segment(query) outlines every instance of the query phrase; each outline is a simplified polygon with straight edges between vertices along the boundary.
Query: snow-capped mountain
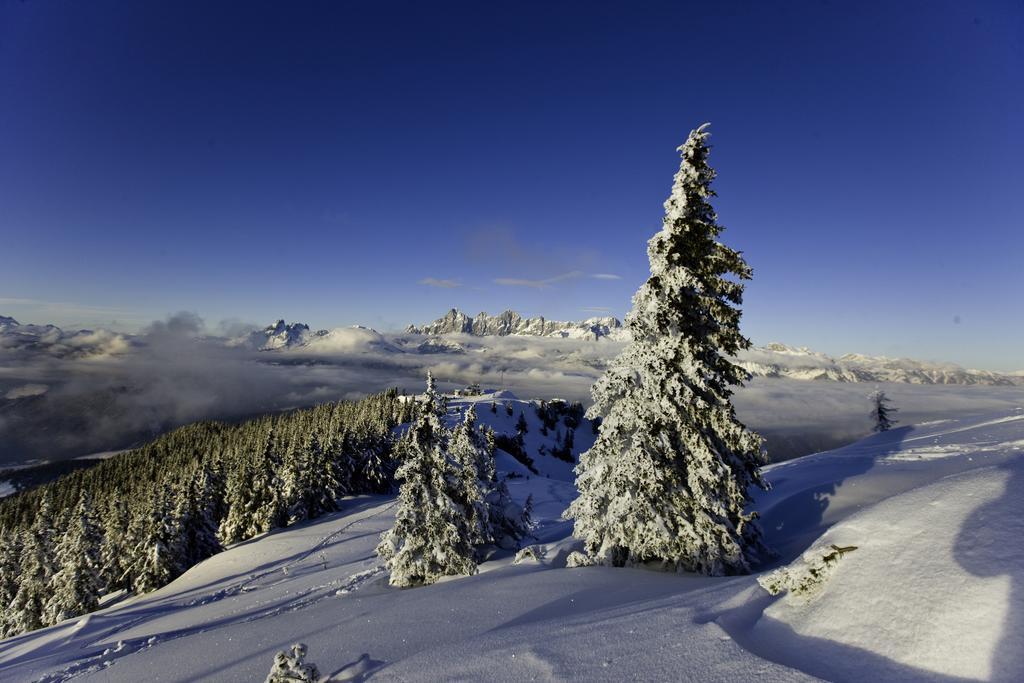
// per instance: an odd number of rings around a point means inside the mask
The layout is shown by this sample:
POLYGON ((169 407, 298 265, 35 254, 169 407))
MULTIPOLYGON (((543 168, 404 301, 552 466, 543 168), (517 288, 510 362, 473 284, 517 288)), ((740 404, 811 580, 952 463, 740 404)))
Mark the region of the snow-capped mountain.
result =
POLYGON ((291 348, 307 344, 311 338, 327 334, 326 330, 311 332, 309 325, 302 323, 287 323, 282 318, 261 330, 255 330, 243 336, 228 341, 228 346, 243 347, 255 350, 271 350, 291 348))
POLYGON ((260 351, 290 351, 314 353, 369 351, 381 351, 392 352, 397 350, 390 341, 373 329, 361 326, 356 326, 328 329, 313 330, 305 323, 287 323, 282 319, 260 330, 255 330, 246 335, 228 340, 227 345, 231 347, 240 347, 260 351))
POLYGON ((14 317, 0 316, 0 349, 31 352, 60 357, 86 357, 99 354, 115 353, 126 350, 130 344, 129 338, 124 335, 106 330, 84 330, 66 331, 52 324, 40 325, 19 323, 14 317))
POLYGON ((473 317, 453 308, 447 314, 431 323, 421 326, 409 325, 404 332, 408 334, 438 335, 449 334, 468 334, 476 336, 503 336, 514 335, 565 338, 624 340, 628 335, 620 320, 610 316, 590 318, 582 321, 561 321, 549 320, 543 317, 524 318, 518 313, 509 309, 494 317, 482 312, 473 317))
POLYGON ((1010 386, 1021 383, 1021 377, 982 370, 966 369, 954 364, 871 356, 860 354, 845 354, 837 359, 803 347, 796 348, 777 343, 771 343, 763 347, 754 347, 739 354, 736 362, 756 377, 784 377, 803 380, 826 380, 844 382, 891 382, 917 384, 983 385, 1010 386))
MULTIPOLYGON (((50 324, 45 325, 21 324, 12 317, 0 316, 0 333, 4 346, 43 345, 52 345, 65 335, 60 328, 50 324)), ((84 330, 80 332, 89 332, 84 330)))

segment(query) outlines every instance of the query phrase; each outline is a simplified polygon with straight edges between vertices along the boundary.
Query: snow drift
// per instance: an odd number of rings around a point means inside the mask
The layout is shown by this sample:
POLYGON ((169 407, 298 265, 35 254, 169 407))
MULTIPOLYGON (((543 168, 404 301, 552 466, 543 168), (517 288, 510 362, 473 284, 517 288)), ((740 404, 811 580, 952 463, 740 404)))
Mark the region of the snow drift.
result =
POLYGON ((740 680, 1021 680, 1024 676, 1024 555, 1020 541, 1024 516, 1024 410, 998 414, 901 427, 842 448, 766 468, 774 489, 757 497, 768 541, 781 553, 777 563, 756 576, 716 579, 634 569, 564 568, 566 553, 576 545, 561 514, 575 493, 571 483, 542 475, 510 479, 509 486, 517 500, 534 494, 537 525, 533 550, 515 563, 510 553, 480 565, 480 574, 409 591, 390 589, 372 549, 393 515, 393 498, 365 497, 346 500, 343 513, 243 543, 197 566, 161 591, 116 603, 90 616, 0 642, 0 680, 117 681, 261 680, 277 652, 300 640, 309 646, 309 658, 332 680, 542 679, 735 681, 740 680), (776 571, 797 572, 833 546, 851 547, 812 590, 771 596, 758 582, 776 571))

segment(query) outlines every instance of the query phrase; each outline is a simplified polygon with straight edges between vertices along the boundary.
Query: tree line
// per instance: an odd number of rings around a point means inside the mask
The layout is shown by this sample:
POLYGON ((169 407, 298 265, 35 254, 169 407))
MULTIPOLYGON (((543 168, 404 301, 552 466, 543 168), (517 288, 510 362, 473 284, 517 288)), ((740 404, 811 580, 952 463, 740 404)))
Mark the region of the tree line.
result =
POLYGON ((253 419, 242 423, 200 422, 174 430, 141 447, 42 486, 0 500, 0 637, 7 637, 53 624, 97 609, 101 596, 120 590, 141 593, 157 589, 230 544, 336 510, 339 496, 391 492, 398 463, 396 427, 415 419, 418 404, 391 390, 355 402, 344 401, 253 419))
POLYGON ((516 549, 530 531, 531 497, 522 508, 512 500, 504 481, 497 476, 495 464, 495 436, 493 430, 479 427, 474 404, 468 407, 456 427, 448 429, 443 421, 447 406, 438 392, 433 378, 428 371, 426 392, 416 419, 398 444, 401 463, 396 475, 400 483, 394 527, 383 533, 376 550, 390 573, 389 583, 394 586, 409 587, 431 584, 445 576, 472 575, 493 548, 516 549))

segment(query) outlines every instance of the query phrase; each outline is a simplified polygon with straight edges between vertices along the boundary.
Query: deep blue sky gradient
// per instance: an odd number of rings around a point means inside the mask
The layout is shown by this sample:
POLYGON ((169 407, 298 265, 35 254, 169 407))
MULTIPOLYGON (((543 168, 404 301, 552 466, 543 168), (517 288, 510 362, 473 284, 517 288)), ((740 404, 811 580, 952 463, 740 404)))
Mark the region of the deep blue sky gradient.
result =
POLYGON ((194 310, 211 323, 227 318, 263 323, 280 316, 322 327, 358 323, 386 329, 434 318, 450 307, 574 319, 605 309, 621 317, 647 272, 645 242, 657 229, 682 140, 696 124, 712 121, 719 212, 728 244, 744 251, 755 272, 744 307, 744 330, 757 344, 777 340, 835 353, 852 351, 948 360, 991 369, 1024 369, 1024 2, 627 3, 147 2, 0 1, 0 313, 31 321, 133 328, 177 310, 194 310), (550 282, 542 287, 497 283, 498 279, 550 282), (426 278, 455 281, 457 288, 420 284, 426 278))

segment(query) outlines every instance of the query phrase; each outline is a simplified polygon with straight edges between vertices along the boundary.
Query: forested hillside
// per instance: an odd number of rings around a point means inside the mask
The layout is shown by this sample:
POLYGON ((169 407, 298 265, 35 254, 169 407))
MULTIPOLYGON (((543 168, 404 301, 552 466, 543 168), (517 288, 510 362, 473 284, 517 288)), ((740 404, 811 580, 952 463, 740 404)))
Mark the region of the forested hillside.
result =
POLYGON ((391 491, 395 466, 393 428, 413 418, 417 405, 391 390, 357 402, 328 403, 313 408, 258 418, 239 424, 201 422, 177 429, 142 447, 114 457, 91 469, 73 472, 55 482, 0 500, 0 602, 5 608, 0 616, 0 636, 8 636, 48 625, 97 609, 99 597, 121 589, 141 593, 159 588, 225 546, 337 509, 335 500, 347 494, 391 491))

